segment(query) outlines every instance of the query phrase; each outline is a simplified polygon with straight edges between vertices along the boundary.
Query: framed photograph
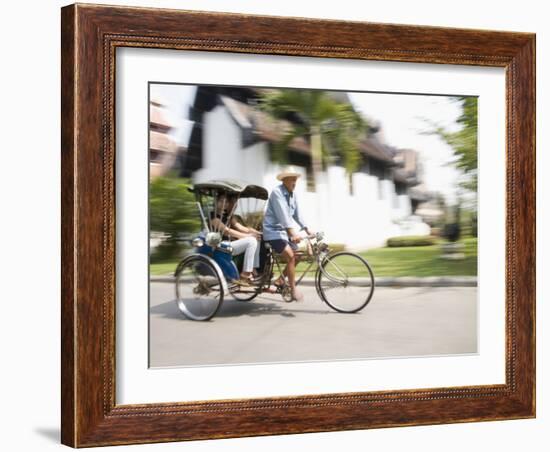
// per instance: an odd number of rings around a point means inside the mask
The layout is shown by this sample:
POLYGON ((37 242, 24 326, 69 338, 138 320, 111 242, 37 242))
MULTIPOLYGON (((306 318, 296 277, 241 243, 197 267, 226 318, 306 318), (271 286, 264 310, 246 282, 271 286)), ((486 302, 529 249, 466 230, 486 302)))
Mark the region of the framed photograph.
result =
POLYGON ((80 447, 525 418, 535 417, 535 38, 534 34, 76 4, 62 8, 62 443, 80 447))

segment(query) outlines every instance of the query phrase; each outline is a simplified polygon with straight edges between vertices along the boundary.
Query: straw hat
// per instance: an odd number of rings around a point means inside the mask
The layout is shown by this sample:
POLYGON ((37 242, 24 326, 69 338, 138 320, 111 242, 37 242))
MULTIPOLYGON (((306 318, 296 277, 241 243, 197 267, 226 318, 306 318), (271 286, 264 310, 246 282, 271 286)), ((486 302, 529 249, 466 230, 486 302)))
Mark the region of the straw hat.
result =
POLYGON ((276 176, 277 180, 281 181, 285 178, 290 177, 300 177, 301 175, 294 166, 285 166, 280 173, 276 176))

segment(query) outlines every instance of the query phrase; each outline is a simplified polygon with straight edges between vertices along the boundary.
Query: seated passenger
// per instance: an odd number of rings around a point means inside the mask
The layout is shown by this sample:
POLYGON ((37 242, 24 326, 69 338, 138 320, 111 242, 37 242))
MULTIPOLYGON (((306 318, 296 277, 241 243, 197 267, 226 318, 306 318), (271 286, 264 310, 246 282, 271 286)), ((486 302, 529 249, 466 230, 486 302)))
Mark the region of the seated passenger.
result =
POLYGON ((244 259, 242 271, 240 275, 240 283, 247 284, 251 281, 254 276, 254 269, 259 267, 259 254, 260 248, 259 243, 262 233, 253 228, 245 226, 238 221, 233 214, 234 208, 237 201, 237 196, 229 194, 223 194, 218 197, 214 211, 210 214, 212 230, 219 232, 224 240, 231 240, 232 254, 235 256, 244 253, 244 259))

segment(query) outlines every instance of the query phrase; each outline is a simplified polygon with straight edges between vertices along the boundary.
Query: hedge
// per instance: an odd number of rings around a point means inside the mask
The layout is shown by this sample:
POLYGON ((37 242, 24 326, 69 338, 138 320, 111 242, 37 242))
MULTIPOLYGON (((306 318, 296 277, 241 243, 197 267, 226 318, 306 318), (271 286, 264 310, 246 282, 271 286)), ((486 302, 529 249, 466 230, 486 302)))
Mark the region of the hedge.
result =
POLYGON ((337 252, 344 251, 346 248, 345 244, 339 243, 328 243, 328 245, 331 253, 332 252, 337 252))
POLYGON ((433 236, 404 236, 400 237, 394 237, 387 239, 387 247, 402 247, 423 246, 427 246, 434 245, 437 239, 433 236))

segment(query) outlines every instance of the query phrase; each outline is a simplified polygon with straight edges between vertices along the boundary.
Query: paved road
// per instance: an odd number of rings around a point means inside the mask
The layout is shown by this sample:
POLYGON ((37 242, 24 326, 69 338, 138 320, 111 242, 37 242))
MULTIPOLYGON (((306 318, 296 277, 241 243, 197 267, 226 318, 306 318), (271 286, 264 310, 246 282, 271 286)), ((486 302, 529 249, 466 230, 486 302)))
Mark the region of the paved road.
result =
POLYGON ((313 287, 303 287, 304 302, 284 303, 279 295, 263 295, 248 303, 226 299, 218 314, 209 322, 188 321, 179 311, 174 300, 174 285, 167 283, 152 283, 150 309, 150 367, 323 360, 477 353, 477 287, 434 288, 430 287, 408 288, 377 288, 369 305, 358 314, 340 314, 332 310, 319 299, 313 287))

